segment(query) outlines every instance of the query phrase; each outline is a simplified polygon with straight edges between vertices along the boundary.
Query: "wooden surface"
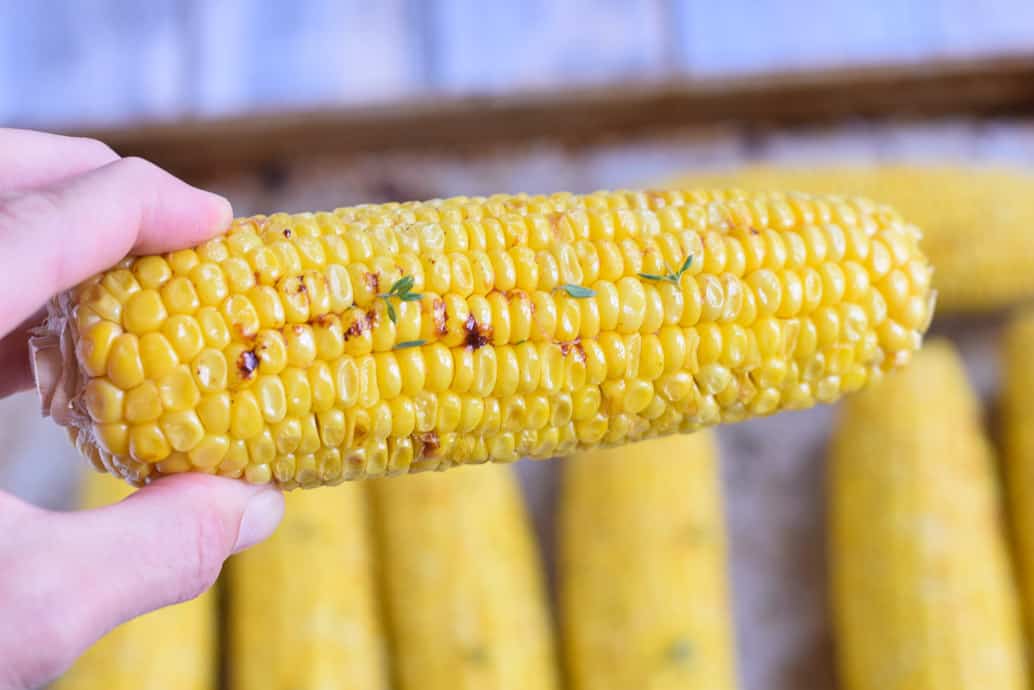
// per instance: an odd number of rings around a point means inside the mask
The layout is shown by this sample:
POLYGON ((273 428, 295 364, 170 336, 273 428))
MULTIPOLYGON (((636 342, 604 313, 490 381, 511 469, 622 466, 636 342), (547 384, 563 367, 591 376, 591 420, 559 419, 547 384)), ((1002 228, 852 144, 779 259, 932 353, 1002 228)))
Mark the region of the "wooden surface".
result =
POLYGON ((202 180, 248 168, 274 166, 286 158, 316 154, 347 155, 366 152, 433 150, 467 153, 542 138, 582 145, 605 137, 647 131, 654 133, 708 123, 726 123, 755 129, 857 118, 898 116, 916 118, 955 114, 978 115, 1034 112, 1034 62, 1034 58, 934 63, 929 65, 847 69, 835 71, 597 88, 492 97, 417 101, 407 104, 235 118, 82 132, 106 141, 124 155, 141 155, 179 174, 202 180))
POLYGON ((861 0, 532 0, 181 0, 10 0, 0 3, 0 123, 45 128, 108 124, 379 103, 432 95, 501 95, 532 89, 554 89, 619 82, 698 78, 1022 53, 1034 50, 1034 3, 1025 0, 861 0))
MULTIPOLYGON (((499 191, 579 191, 645 184, 691 168, 718 168, 758 159, 783 162, 838 161, 950 160, 1034 166, 1034 121, 956 118, 912 123, 871 122, 759 132, 736 126, 693 128, 662 135, 614 139, 577 147, 543 143, 498 148, 478 155, 398 152, 344 156, 303 156, 282 160, 273 174, 266 168, 211 179, 211 186, 231 197, 239 214, 276 210, 309 210, 362 201, 423 198, 460 193, 477 194, 499 191)), ((730 538, 736 629, 742 687, 746 690, 823 690, 835 688, 827 606, 824 543, 824 446, 834 409, 826 407, 721 428, 719 433, 730 538)), ((6 450, 7 464, 0 464, 0 485, 43 505, 62 506, 83 464, 65 444, 62 431, 39 418, 35 396, 26 394, 0 402, 0 443, 6 450)), ((994 343, 998 322, 992 318, 973 322, 935 323, 935 329, 956 338, 982 394, 989 399, 996 386, 994 343)), ((517 463, 533 513, 546 562, 551 569, 558 461, 517 463)))

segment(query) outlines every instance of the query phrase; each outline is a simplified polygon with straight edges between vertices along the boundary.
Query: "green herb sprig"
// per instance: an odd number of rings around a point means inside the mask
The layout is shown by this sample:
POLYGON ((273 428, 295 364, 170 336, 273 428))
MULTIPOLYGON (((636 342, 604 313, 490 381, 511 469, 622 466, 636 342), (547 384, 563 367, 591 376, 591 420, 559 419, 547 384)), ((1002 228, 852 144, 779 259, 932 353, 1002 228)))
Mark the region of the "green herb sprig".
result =
POLYGON ((571 297, 577 299, 583 299, 593 297, 597 293, 593 289, 578 285, 567 283, 558 285, 555 289, 562 290, 571 297))
POLYGON ((673 284, 678 284, 682 276, 689 268, 692 265, 693 255, 689 253, 678 271, 671 271, 670 267, 666 266, 669 272, 663 275, 644 273, 638 273, 639 277, 652 281, 665 282, 669 282, 673 284))
POLYGON ((387 314, 393 324, 397 323, 397 314, 391 299, 396 298, 403 302, 407 302, 418 301, 422 298, 421 294, 412 292, 414 284, 414 280, 413 276, 403 276, 394 283, 388 292, 379 294, 378 297, 385 301, 387 314))
POLYGON ((426 344, 426 340, 411 340, 407 341, 403 341, 396 344, 393 349, 398 350, 411 348, 415 347, 419 347, 426 344))

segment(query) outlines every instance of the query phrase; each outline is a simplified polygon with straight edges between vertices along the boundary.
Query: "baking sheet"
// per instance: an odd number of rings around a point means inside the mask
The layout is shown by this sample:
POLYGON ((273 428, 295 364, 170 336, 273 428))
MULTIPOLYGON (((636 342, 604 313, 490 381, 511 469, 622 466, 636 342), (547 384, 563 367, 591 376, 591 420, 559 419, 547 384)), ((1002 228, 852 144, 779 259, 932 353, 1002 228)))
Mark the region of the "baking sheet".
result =
MULTIPOLYGON (((809 162, 948 161, 1029 165, 1034 161, 1034 121, 954 118, 922 122, 850 122, 835 126, 760 131, 729 125, 695 128, 658 136, 627 137, 576 147, 543 142, 499 148, 479 154, 403 153, 289 157, 261 167, 209 178, 207 185, 232 199, 238 214, 329 208, 352 203, 500 192, 590 191, 594 189, 641 185, 690 169, 722 168, 753 161, 805 163, 809 162)), ((740 677, 745 690, 823 690, 836 687, 826 594, 824 508, 824 446, 835 409, 826 407, 723 427, 720 432, 740 677)), ((65 442, 63 432, 39 416, 35 396, 25 393, 0 402, 0 486, 48 508, 68 506, 82 464, 65 442)), ((960 344, 971 376, 988 401, 996 388, 995 340, 1001 319, 992 317, 933 324, 935 332, 951 336, 960 344)), ((548 569, 553 570, 553 521, 560 461, 521 461, 515 467, 522 480, 548 569)))

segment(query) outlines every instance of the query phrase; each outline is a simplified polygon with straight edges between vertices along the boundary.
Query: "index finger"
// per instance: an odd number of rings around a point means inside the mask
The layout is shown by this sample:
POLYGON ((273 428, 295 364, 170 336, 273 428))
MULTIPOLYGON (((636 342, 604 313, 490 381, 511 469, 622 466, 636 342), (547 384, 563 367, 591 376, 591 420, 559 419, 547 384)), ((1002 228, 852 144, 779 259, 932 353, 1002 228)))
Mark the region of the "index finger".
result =
POLYGON ((0 128, 0 149, 3 153, 3 164, 0 168, 0 191, 11 191, 28 189, 48 184, 95 169, 119 159, 118 155, 104 143, 90 138, 65 136, 29 130, 0 128))
POLYGON ((231 205, 222 197, 194 188, 142 159, 126 158, 42 189, 0 198, 0 295, 0 335, 10 330, 42 306, 50 297, 111 266, 130 253, 157 253, 195 245, 227 228, 232 218, 231 205))

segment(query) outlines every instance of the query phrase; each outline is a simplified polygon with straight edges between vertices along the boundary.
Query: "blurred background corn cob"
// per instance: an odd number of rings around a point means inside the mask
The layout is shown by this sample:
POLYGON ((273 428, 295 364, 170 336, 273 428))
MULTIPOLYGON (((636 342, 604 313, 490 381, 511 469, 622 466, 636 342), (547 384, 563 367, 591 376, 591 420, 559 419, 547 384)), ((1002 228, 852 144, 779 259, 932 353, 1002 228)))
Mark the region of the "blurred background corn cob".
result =
POLYGON ((623 448, 583 452, 565 461, 560 508, 560 590, 566 668, 570 687, 576 690, 632 690, 641 688, 681 690, 729 690, 737 688, 726 554, 726 543, 716 442, 710 430, 650 441, 623 448))
POLYGON ((544 589, 543 575, 518 488, 508 465, 465 468, 453 472, 372 481, 369 486, 374 498, 386 605, 389 614, 393 664, 399 690, 471 689, 512 690, 547 690, 557 687, 554 640, 544 589))
MULTIPOLYGON (((52 686, 53 690, 194 690, 216 690, 218 686, 218 645, 216 633, 216 590, 211 590, 195 600, 162 609, 142 616, 116 628, 94 645, 52 686)), ((113 504, 128 496, 132 491, 131 487, 109 476, 90 472, 85 478, 81 489, 80 506, 86 509, 99 508, 113 504)))
POLYGON ((229 688, 237 690, 292 690, 300 688, 327 690, 387 690, 389 684, 384 634, 379 609, 365 492, 352 484, 331 492, 292 493, 286 497, 285 519, 272 539, 230 559, 227 573, 229 688))
POLYGON ((1002 372, 1001 429, 1003 464, 1008 512, 1012 529, 1011 533, 1020 593, 1022 600, 1028 632, 1028 650, 1032 649, 1030 636, 1034 623, 1034 392, 1030 389, 1034 384, 1034 312, 1028 309, 1017 314, 1009 324, 1004 336, 1001 354, 1004 360, 1002 372))
POLYGON ((938 307, 941 312, 975 312, 998 309, 1034 298, 1034 234, 1029 229, 1034 226, 1034 175, 1020 169, 922 165, 844 166, 815 165, 804 167, 757 166, 735 170, 725 174, 683 175, 670 183, 675 186, 696 185, 738 186, 753 192, 768 189, 794 189, 819 194, 863 195, 891 205, 923 231, 922 248, 935 268, 933 284, 938 291, 938 307))
POLYGON ((845 402, 832 442, 830 474, 830 556, 836 653, 843 685, 848 690, 924 688, 1027 688, 1028 680, 1017 593, 1008 557, 991 447, 981 427, 980 410, 956 351, 946 341, 929 343, 909 367, 845 402))

